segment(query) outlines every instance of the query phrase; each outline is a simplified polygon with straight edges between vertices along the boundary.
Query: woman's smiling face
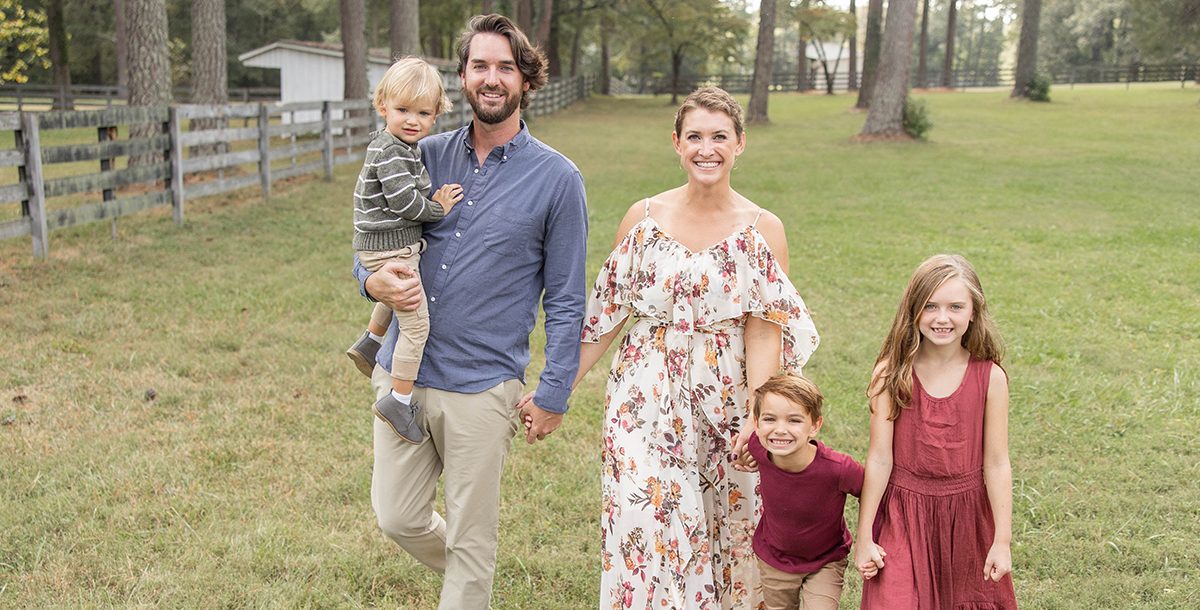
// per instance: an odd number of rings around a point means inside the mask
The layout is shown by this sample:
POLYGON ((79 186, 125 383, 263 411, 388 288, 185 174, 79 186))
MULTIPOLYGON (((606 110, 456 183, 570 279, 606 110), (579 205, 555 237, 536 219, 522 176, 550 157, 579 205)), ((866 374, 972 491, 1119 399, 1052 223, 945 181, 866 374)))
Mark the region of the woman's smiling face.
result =
POLYGON ((673 133, 674 147, 680 156, 681 164, 688 175, 689 181, 704 184, 716 183, 727 179, 736 159, 744 150, 746 138, 737 136, 734 122, 726 113, 700 108, 695 108, 687 112, 683 119, 679 135, 673 133))

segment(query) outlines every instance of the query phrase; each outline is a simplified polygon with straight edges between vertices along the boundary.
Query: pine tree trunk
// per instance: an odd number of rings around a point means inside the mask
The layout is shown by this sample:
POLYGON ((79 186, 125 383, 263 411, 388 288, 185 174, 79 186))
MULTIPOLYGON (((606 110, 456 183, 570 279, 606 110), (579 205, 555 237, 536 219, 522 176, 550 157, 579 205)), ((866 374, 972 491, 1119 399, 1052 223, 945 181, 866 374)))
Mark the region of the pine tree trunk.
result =
POLYGON ((758 34, 747 121, 753 123, 759 122, 764 123, 769 121, 768 112, 768 101, 774 61, 774 33, 776 17, 776 0, 762 0, 760 6, 758 34))
POLYGON ((945 38, 945 52, 942 79, 942 87, 949 88, 953 86, 953 76, 956 30, 957 28, 957 0, 949 0, 947 27, 945 38))
MULTIPOLYGON (((133 106, 160 106, 170 104, 172 82, 168 49, 167 13, 165 0, 125 0, 126 13, 128 64, 128 105, 133 106)), ((145 138, 156 134, 160 128, 153 124, 135 124, 130 127, 130 138, 145 138)), ((147 165, 162 162, 163 153, 147 153, 139 155, 130 155, 129 165, 147 165)))
POLYGON ((518 28, 529 37, 537 33, 533 29, 533 21, 532 0, 512 0, 512 17, 518 28))
POLYGON ((114 22, 114 34, 117 84, 120 89, 128 86, 128 68, 127 61, 128 57, 125 0, 113 0, 114 22))
POLYGON ((1041 0, 1024 0, 1022 11, 1022 17, 1017 60, 1014 78, 1015 82, 1011 97, 1028 97, 1028 87, 1036 72, 1038 36, 1040 21, 1041 0))
POLYGON ((903 128, 903 114, 909 86, 913 33, 916 8, 916 0, 891 0, 888 7, 886 23, 881 46, 880 59, 867 118, 861 136, 873 136, 902 137, 906 135, 903 128))
POLYGON ((535 44, 539 44, 546 48, 550 41, 552 22, 554 18, 554 0, 542 0, 535 39, 535 44))
POLYGON ((610 43, 609 39, 611 26, 611 19, 606 10, 601 16, 600 21, 601 48, 600 69, 600 82, 601 94, 606 95, 611 95, 611 76, 610 53, 610 43))
POLYGON ((390 0, 390 44, 391 58, 394 60, 404 56, 420 55, 419 20, 419 0, 390 0))
MULTIPOLYGON (((858 54, 857 21, 856 22, 854 32, 849 38, 849 59, 847 91, 855 91, 859 88, 858 81, 858 54)), ((857 20, 856 1, 850 0, 848 12, 857 20)))
POLYGON ((928 44, 928 32, 929 10, 930 0, 923 0, 922 16, 921 21, 921 28, 918 49, 919 55, 918 60, 917 87, 924 88, 928 86, 927 56, 928 44))
POLYGON ((69 50, 64 20, 63 0, 50 0, 45 4, 49 44, 49 56, 52 66, 54 82, 57 89, 57 93, 52 104, 52 110, 74 110, 73 100, 70 89, 71 85, 70 73, 69 50))
POLYGON ((864 49, 863 71, 856 108, 865 109, 869 107, 871 102, 878 64, 879 64, 883 23, 883 0, 869 0, 864 49))
MULTIPOLYGON (((343 99, 348 101, 353 100, 367 100, 369 88, 366 69, 365 12, 364 0, 339 0, 343 53, 344 82, 343 99)), ((352 128, 351 134, 360 134, 368 129, 363 127, 352 128)), ((349 111, 351 117, 364 117, 364 111, 349 111)))
MULTIPOLYGON (((192 5, 192 104, 222 105, 228 103, 227 82, 226 31, 225 5, 223 0, 193 0, 192 5)), ((210 119, 196 119, 191 122, 191 130, 209 130, 224 127, 225 120, 214 118, 210 119)), ((216 143, 192 147, 192 156, 217 154, 224 151, 224 145, 216 143)))
POLYGON ((570 70, 569 73, 571 77, 575 77, 578 73, 579 63, 581 52, 581 36, 584 24, 583 0, 577 0, 575 8, 573 35, 571 54, 570 70))
POLYGON ((551 14, 547 39, 542 43, 544 52, 547 56, 548 62, 548 76, 552 78, 558 78, 562 76, 562 71, 561 58, 559 50, 560 46, 560 16, 556 11, 551 14))

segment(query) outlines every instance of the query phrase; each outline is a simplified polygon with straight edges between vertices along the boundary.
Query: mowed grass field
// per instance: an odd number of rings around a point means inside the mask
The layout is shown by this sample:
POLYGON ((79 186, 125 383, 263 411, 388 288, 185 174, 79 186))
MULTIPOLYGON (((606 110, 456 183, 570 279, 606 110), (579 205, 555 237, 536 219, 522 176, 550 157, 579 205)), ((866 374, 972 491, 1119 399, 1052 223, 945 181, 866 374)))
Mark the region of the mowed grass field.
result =
MULTIPOLYGON (((735 188, 781 217, 788 227, 792 278, 813 311, 823 342, 806 369, 827 394, 825 442, 862 459, 869 441, 864 385, 902 289, 915 264, 935 252, 960 252, 976 263, 1009 350, 1011 453, 1014 470, 1014 581, 1022 608, 1200 608, 1200 273, 1200 89, 1142 86, 1134 88, 1054 88, 1052 104, 1010 103, 1002 93, 922 93, 936 125, 927 143, 852 144, 863 120, 850 97, 775 95, 769 125, 750 127, 748 148, 733 174, 735 188)), ((370 508, 372 390, 341 352, 364 326, 370 310, 350 276, 350 193, 358 167, 343 166, 330 183, 314 179, 277 186, 269 203, 256 194, 189 202, 186 226, 176 228, 165 209, 120 220, 115 242, 106 223, 51 234, 49 261, 33 261, 27 239, 0 244, 0 608, 433 608, 441 582, 382 537, 370 508)), ((536 446, 513 443, 503 489, 501 541, 493 604, 496 609, 576 609, 596 606, 599 568, 599 464, 604 372, 593 371, 576 395, 561 431, 536 446)), ((586 178, 591 214, 589 273, 594 275, 611 245, 618 219, 631 203, 683 181, 669 138, 673 111, 663 98, 596 98, 532 123, 533 133, 574 159, 586 178)), ((848 573, 842 608, 858 607, 859 578, 848 573)), ((540 368, 541 335, 535 335, 531 382, 540 368)))

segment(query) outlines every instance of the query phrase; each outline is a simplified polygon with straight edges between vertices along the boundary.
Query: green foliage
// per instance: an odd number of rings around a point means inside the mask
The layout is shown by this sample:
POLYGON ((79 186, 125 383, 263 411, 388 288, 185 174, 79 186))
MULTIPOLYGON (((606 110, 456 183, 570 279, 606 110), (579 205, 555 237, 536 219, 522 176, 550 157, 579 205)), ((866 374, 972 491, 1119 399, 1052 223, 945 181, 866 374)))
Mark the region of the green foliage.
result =
POLYGON ((1050 102, 1050 96, 1051 80, 1047 75, 1040 73, 1036 73, 1026 86, 1026 98, 1032 101, 1043 102, 1050 102))
POLYGON ((904 131, 910 136, 917 139, 923 139, 925 134, 934 127, 924 100, 915 99, 911 97, 907 97, 905 101, 904 114, 902 124, 904 131))
POLYGON ((24 83, 28 81, 28 73, 32 68, 45 70, 50 68, 46 15, 44 11, 24 8, 18 0, 0 0, 0 83, 24 83))
MULTIPOLYGON (((340 351, 360 332, 370 310, 348 275, 348 199, 359 168, 346 164, 328 181, 278 183, 269 205, 251 190, 219 199, 188 199, 187 225, 175 227, 166 208, 120 219, 114 240, 108 222, 52 233, 50 260, 32 261, 28 239, 0 240, 0 563, 0 606, 7 608, 435 608, 441 581, 380 535, 370 510, 370 389, 340 351)), ((938 117, 939 139, 927 145, 847 146, 863 117, 847 112, 848 96, 774 96, 771 128, 756 129, 732 179, 739 192, 778 215, 789 229, 791 277, 812 310, 823 342, 804 371, 819 382, 827 400, 822 441, 861 460, 867 448, 868 414, 862 392, 908 274, 929 253, 963 252, 978 268, 1009 353, 1014 582, 1023 608, 1200 608, 1196 467, 1200 434, 1200 215, 1195 214, 1196 87, 1165 86, 1081 87, 1056 92, 1060 105, 1005 104, 1006 93, 951 93, 922 98, 938 117)), ((542 444, 515 443, 505 465, 495 609, 552 610, 595 607, 599 569, 599 454, 605 359, 580 384, 562 428, 542 444)), ((572 158, 587 180, 590 219, 589 274, 597 272, 627 206, 683 180, 669 138, 672 110, 657 99, 592 100, 538 121, 534 134, 572 158)), ((860 578, 850 569, 840 608, 858 608, 860 578)), ((544 337, 536 334, 529 378, 536 380, 544 337)))

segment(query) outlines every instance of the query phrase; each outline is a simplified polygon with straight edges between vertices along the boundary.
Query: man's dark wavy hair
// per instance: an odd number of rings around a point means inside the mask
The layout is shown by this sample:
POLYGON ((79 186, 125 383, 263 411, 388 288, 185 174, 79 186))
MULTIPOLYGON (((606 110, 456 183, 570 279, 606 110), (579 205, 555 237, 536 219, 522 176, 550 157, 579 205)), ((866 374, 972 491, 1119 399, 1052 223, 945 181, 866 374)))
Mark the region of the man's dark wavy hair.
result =
POLYGON ((507 17, 495 13, 486 15, 478 15, 470 19, 465 30, 460 37, 457 49, 459 62, 458 69, 460 76, 464 74, 469 55, 471 39, 478 33, 493 33, 503 36, 508 40, 514 57, 525 82, 529 83, 529 89, 523 93, 520 105, 522 109, 527 107, 535 91, 547 83, 547 58, 541 50, 530 42, 525 34, 507 17))

